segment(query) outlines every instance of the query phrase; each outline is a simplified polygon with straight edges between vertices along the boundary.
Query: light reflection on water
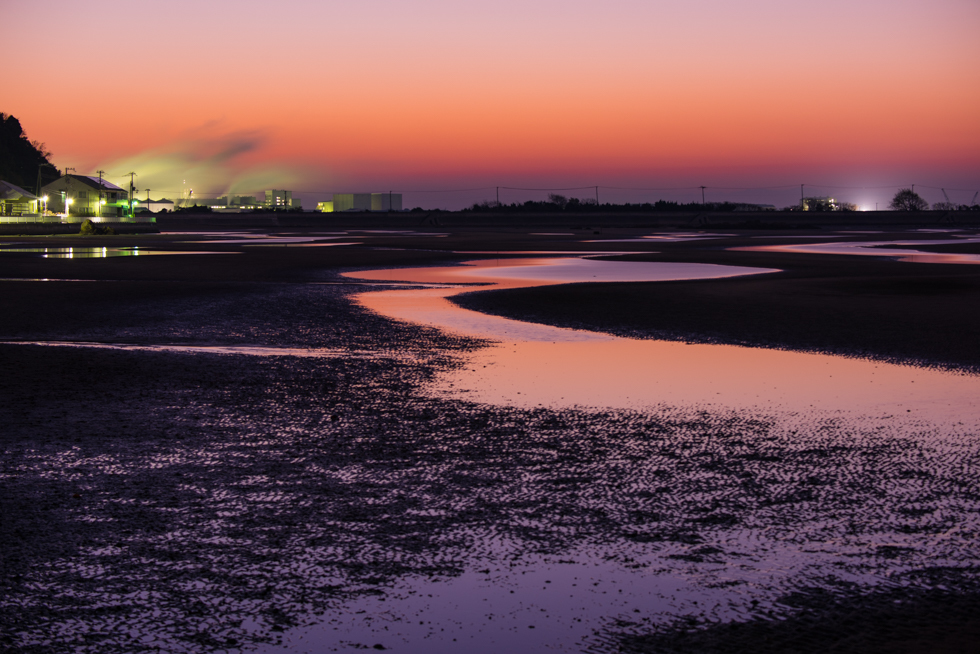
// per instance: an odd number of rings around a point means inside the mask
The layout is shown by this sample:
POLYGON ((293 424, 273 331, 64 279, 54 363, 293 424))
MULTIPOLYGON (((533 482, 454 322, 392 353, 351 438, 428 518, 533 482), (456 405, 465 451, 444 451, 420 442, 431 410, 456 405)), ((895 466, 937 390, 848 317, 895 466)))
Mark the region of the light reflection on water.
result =
POLYGON ((980 255, 956 253, 938 253, 906 248, 892 247, 887 246, 907 246, 912 245, 921 246, 975 243, 980 243, 980 237, 962 237, 957 239, 941 240, 919 240, 815 243, 741 247, 731 249, 737 251, 758 251, 821 254, 835 254, 888 257, 894 258, 900 261, 918 263, 963 264, 980 264, 980 255))
MULTIPOLYGON (((428 288, 360 294, 357 300, 367 308, 399 320, 427 324, 464 335, 497 340, 498 344, 474 353, 462 369, 442 376, 430 389, 432 393, 499 405, 525 407, 595 407, 641 409, 659 405, 704 407, 716 410, 758 410, 796 414, 818 411, 847 412, 857 416, 896 416, 947 424, 975 419, 980 413, 980 377, 853 358, 735 346, 632 339, 512 320, 463 309, 446 298, 472 289, 428 288)), ((487 261, 462 267, 391 270, 348 273, 349 277, 434 283, 473 280, 508 288, 576 281, 626 281, 710 277, 766 271, 709 266, 559 259, 508 260, 503 267, 487 261)))

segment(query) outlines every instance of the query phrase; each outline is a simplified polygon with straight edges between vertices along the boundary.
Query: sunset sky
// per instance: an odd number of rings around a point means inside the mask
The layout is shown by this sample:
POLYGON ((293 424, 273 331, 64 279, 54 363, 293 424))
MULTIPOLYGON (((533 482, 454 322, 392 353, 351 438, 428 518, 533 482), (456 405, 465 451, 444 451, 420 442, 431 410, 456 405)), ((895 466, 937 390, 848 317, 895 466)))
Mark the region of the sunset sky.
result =
MULTIPOLYGON (((177 197, 186 185, 197 195, 258 192, 273 187, 295 190, 308 209, 334 192, 402 190, 407 206, 456 208, 495 196, 494 186, 537 187, 594 186, 665 189, 706 185, 709 200, 733 199, 785 205, 799 199, 799 183, 811 185, 808 195, 831 195, 869 207, 887 202, 898 185, 915 184, 929 202, 939 201, 944 186, 954 201, 968 202, 980 187, 980 3, 975 0, 803 0, 666 0, 450 2, 446 0, 260 1, 3 1, 0 55, 8 71, 0 111, 19 117, 29 137, 47 143, 56 165, 87 174, 101 168, 118 184, 131 169, 153 196, 177 197)), ((627 191, 601 188, 602 201, 700 200, 700 190, 627 191)), ((504 190, 501 201, 538 199, 547 194, 504 190)))

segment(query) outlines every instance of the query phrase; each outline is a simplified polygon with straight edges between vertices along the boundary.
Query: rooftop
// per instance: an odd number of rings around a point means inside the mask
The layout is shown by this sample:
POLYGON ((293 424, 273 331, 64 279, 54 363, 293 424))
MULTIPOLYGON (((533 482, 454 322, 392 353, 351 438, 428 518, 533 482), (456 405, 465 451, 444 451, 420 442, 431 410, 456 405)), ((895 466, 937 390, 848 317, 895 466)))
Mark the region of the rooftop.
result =
POLYGON ((37 198, 34 194, 27 191, 22 188, 8 182, 0 180, 0 199, 7 200, 36 200, 37 198))

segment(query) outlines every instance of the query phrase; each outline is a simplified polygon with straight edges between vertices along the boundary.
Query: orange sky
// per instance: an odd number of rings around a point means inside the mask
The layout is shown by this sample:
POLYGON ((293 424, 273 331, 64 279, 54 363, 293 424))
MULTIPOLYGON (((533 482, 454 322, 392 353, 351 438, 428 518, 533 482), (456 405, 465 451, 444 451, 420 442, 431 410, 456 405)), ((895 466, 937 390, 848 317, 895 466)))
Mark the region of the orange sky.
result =
POLYGON ((307 191, 413 190, 495 185, 722 186, 773 186, 805 183, 847 186, 907 184, 980 189, 980 5, 975 0, 778 2, 662 1, 473 2, 368 0, 360 2, 132 2, 95 0, 91 2, 4 3, 4 23, 39 27, 10 31, 0 45, 2 60, 17 63, 18 85, 8 86, 0 110, 20 118, 30 137, 48 143, 56 164, 90 172, 100 167, 117 176, 136 169, 144 186, 172 192, 187 180, 201 192, 258 191, 273 185, 307 191))

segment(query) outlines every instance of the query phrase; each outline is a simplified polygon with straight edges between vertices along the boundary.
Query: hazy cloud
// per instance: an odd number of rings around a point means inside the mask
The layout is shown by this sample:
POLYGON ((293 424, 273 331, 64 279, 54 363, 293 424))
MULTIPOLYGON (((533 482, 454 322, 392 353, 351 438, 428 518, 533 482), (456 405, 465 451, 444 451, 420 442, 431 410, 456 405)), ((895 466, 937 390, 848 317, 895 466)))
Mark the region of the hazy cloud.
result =
POLYGON ((302 181, 302 175, 290 167, 264 161, 252 155, 258 155, 270 138, 269 131, 259 129, 222 132, 218 123, 208 123, 187 132, 173 142, 114 161, 102 164, 100 168, 107 171, 107 178, 118 183, 131 171, 137 173, 137 186, 141 189, 151 189, 154 197, 165 196, 174 199, 191 190, 199 197, 217 196, 228 193, 253 194, 268 188, 289 188, 302 181))

